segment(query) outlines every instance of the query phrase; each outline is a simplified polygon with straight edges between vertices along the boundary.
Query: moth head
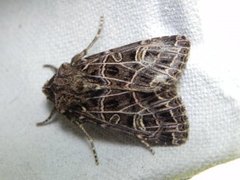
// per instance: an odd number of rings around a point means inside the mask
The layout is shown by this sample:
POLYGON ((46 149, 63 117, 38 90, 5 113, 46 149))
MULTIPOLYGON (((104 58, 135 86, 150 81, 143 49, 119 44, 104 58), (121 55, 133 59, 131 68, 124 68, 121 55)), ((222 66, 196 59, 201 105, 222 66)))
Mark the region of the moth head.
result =
POLYGON ((70 109, 71 109, 76 100, 80 103, 82 102, 81 95, 93 89, 97 89, 98 87, 99 86, 94 83, 90 82, 90 80, 86 79, 84 73, 71 64, 67 63, 63 63, 59 68, 60 69, 56 69, 56 72, 50 80, 46 82, 44 86, 43 87, 43 91, 47 98, 48 99, 53 102, 56 109, 61 113, 65 113, 70 109))
POLYGON ((56 69, 56 72, 50 80, 46 82, 44 86, 43 87, 43 92, 47 97, 49 100, 53 102, 58 110, 62 111, 62 110, 68 108, 63 106, 67 106, 68 102, 64 102, 69 99, 71 95, 71 86, 73 79, 74 75, 73 68, 70 64, 66 63, 65 63, 61 65, 59 69, 56 69))
POLYGON ((45 83, 42 89, 43 93, 47 96, 47 100, 48 99, 53 102, 54 102, 54 97, 55 95, 52 84, 53 84, 54 79, 56 75, 54 75, 50 80, 45 83))

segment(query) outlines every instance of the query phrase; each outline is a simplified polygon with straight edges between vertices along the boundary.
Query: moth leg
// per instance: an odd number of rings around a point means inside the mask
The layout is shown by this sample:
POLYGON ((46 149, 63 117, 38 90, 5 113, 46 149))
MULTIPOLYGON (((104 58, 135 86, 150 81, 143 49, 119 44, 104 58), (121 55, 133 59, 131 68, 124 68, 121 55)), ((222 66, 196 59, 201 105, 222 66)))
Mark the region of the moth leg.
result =
POLYGON ((73 57, 71 63, 72 64, 73 64, 78 60, 82 59, 83 57, 87 55, 88 50, 93 46, 98 39, 101 33, 103 28, 104 18, 105 17, 101 16, 100 19, 98 30, 94 38, 91 42, 87 47, 88 48, 86 48, 78 54, 73 57))
POLYGON ((45 68, 49 68, 55 73, 57 73, 58 67, 57 69, 54 65, 46 64, 42 66, 45 68))
POLYGON ((50 114, 47 119, 41 122, 39 122, 35 125, 40 126, 41 126, 49 124, 51 121, 52 123, 52 118, 55 113, 56 113, 56 109, 54 108, 53 108, 50 114))
POLYGON ((100 165, 99 164, 98 158, 96 150, 92 137, 91 137, 83 126, 83 124, 76 120, 74 120, 73 123, 77 125, 83 132, 86 136, 88 140, 90 143, 91 147, 94 157, 96 165, 100 165))
POLYGON ((154 155, 155 153, 151 146, 149 145, 141 135, 137 135, 137 137, 144 146, 154 155))

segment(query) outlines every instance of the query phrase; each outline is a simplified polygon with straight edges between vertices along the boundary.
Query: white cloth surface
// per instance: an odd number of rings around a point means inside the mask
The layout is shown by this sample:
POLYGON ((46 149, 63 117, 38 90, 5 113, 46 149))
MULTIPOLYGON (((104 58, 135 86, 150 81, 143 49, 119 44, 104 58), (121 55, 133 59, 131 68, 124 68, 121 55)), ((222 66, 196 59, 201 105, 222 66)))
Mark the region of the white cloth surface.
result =
POLYGON ((240 113, 239 108, 240 96, 239 49, 240 35, 239 37, 240 27, 238 1, 231 0, 219 1, 168 0, 132 1, 125 0, 119 1, 105 0, 73 1, 52 1, 48 0, 36 1, 19 1, 9 0, 0 2, 0 73, 0 94, 1 98, 0 113, 0 176, 2 180, 23 179, 74 179, 181 179, 187 178, 202 170, 214 165, 240 156, 240 113), (41 87, 52 75, 51 71, 42 68, 42 64, 52 64, 58 66, 64 62, 69 62, 72 56, 79 52, 88 45, 97 31, 99 18, 103 14, 105 18, 104 28, 100 38, 90 51, 91 54, 137 41, 159 36, 179 34, 187 35, 192 43, 191 53, 188 64, 180 85, 180 91, 188 112, 190 127, 189 139, 186 144, 178 147, 168 147, 154 146, 156 152, 154 156, 143 147, 130 138, 114 132, 89 126, 87 129, 94 139, 100 162, 100 166, 95 166, 91 150, 83 134, 77 129, 72 126, 61 116, 56 117, 59 121, 44 127, 36 127, 35 123, 44 120, 48 115, 51 108, 46 102, 46 98, 41 91, 41 87))

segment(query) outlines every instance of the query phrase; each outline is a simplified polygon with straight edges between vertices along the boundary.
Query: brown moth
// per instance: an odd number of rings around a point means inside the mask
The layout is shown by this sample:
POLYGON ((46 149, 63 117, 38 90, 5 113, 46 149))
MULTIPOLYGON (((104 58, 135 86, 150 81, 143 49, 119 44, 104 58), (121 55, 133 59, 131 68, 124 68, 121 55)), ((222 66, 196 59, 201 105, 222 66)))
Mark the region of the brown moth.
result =
POLYGON ((177 84, 186 65, 190 48, 190 43, 185 36, 176 35, 159 37, 137 42, 93 55, 87 57, 87 51, 97 40, 101 31, 103 23, 103 17, 101 17, 98 33, 87 48, 72 58, 71 63, 64 63, 58 69, 50 65, 45 65, 54 69, 56 74, 44 85, 43 91, 49 100, 53 102, 54 108, 49 117, 44 121, 37 124, 44 125, 48 123, 55 111, 64 115, 73 123, 82 129, 91 143, 97 165, 98 160, 93 141, 91 137, 84 128, 84 123, 92 123, 104 128, 111 128, 136 137, 153 153, 150 144, 172 146, 184 144, 188 136, 188 122, 184 106, 180 97, 177 93, 177 84))

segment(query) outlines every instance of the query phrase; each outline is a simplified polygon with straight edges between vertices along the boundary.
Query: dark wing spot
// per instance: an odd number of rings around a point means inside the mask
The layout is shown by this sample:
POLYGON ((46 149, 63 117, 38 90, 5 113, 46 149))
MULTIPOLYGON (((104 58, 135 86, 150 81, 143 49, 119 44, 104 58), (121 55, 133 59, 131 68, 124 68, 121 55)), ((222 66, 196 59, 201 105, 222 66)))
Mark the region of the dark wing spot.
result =
POLYGON ((130 59, 133 60, 135 59, 136 54, 133 50, 129 55, 130 59))
POLYGON ((173 118, 172 117, 171 113, 168 111, 164 111, 166 112, 159 112, 155 113, 156 118, 164 122, 175 122, 173 118))
POLYGON ((88 102, 90 108, 93 107, 97 107, 98 105, 98 99, 89 99, 88 102))
POLYGON ((141 98, 142 99, 148 98, 153 96, 156 95, 152 92, 147 93, 143 92, 138 92, 140 93, 136 93, 137 97, 141 98))
POLYGON ((104 94, 105 92, 105 90, 103 89, 99 89, 101 90, 95 90, 89 91, 86 93, 88 96, 89 97, 98 97, 104 94))
POLYGON ((128 116, 126 120, 127 127, 128 127, 132 128, 133 126, 133 117, 132 116, 128 116))
POLYGON ((105 102, 105 107, 108 108, 114 108, 118 106, 119 104, 119 102, 118 101, 114 99, 111 99, 105 102))
POLYGON ((105 70, 105 73, 109 75, 114 76, 118 74, 119 74, 119 69, 117 67, 113 66, 107 66, 105 70))

